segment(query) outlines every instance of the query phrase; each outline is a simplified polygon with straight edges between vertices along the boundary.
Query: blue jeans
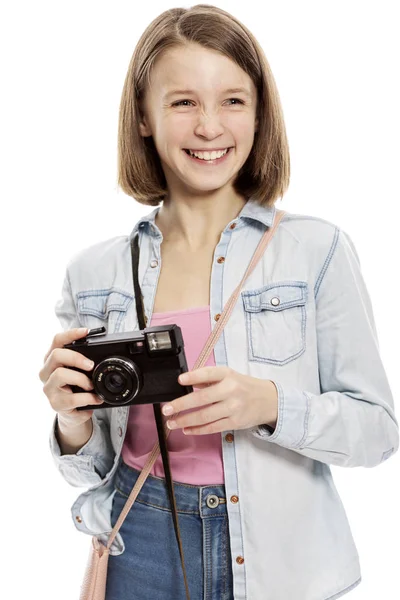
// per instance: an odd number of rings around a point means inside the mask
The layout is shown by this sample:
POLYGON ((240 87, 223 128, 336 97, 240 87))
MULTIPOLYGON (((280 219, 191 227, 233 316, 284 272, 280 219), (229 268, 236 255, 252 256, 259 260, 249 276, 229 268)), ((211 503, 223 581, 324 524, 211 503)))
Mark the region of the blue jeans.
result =
MULTIPOLYGON (((149 600, 153 598, 160 600, 186 600, 186 594, 182 569, 165 479, 149 475, 139 493, 120 530, 126 549, 121 555, 109 557, 106 596, 106 600, 149 600)), ((188 585, 191 600, 233 600, 233 583, 225 489, 224 485, 197 486, 174 481, 174 489, 188 585)), ((113 501, 111 521, 114 525, 141 471, 128 466, 120 459, 115 481, 116 492, 113 501)))

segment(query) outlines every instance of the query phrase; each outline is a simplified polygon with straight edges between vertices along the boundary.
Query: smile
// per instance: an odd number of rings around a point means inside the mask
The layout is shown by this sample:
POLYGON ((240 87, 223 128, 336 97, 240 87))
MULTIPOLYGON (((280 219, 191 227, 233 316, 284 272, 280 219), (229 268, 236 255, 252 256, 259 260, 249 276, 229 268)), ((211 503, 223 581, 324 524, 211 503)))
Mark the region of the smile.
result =
POLYGON ((229 154, 232 148, 228 148, 222 151, 205 152, 195 152, 189 149, 183 149, 187 155, 191 160, 200 164, 208 165, 212 165, 219 164, 224 161, 229 154))

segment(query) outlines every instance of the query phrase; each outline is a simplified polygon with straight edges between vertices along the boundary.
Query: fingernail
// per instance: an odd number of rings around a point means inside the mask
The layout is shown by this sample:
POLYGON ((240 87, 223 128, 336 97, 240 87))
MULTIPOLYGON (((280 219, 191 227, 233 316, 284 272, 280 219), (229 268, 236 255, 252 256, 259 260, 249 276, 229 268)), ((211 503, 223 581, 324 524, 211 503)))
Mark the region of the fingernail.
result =
POLYGON ((173 408, 170 406, 164 406, 162 410, 163 414, 165 415, 169 415, 173 413, 173 408))
POLYGON ((167 421, 167 427, 170 429, 175 429, 177 425, 175 421, 171 420, 167 421))
POLYGON ((84 366, 88 368, 92 368, 94 366, 94 362, 90 360, 86 359, 84 361, 84 366))
POLYGON ((86 328, 78 328, 77 331, 79 334, 81 333, 85 333, 89 330, 86 328))

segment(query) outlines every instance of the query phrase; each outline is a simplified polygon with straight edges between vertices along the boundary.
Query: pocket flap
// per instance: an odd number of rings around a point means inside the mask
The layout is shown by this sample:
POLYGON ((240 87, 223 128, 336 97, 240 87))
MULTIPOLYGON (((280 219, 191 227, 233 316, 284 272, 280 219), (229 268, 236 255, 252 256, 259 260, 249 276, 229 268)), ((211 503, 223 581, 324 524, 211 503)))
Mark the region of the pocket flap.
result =
POLYGON ((301 306, 306 304, 307 296, 307 282, 297 281, 291 281, 289 282, 281 282, 270 284, 258 289, 243 291, 242 296, 245 310, 249 312, 259 312, 263 310, 280 311, 293 306, 301 306))
POLYGON ((133 295, 128 294, 124 292, 111 288, 107 289, 82 291, 77 294, 77 308, 80 313, 92 315, 104 319, 106 319, 109 312, 115 310, 115 311, 126 312, 133 299, 133 295))

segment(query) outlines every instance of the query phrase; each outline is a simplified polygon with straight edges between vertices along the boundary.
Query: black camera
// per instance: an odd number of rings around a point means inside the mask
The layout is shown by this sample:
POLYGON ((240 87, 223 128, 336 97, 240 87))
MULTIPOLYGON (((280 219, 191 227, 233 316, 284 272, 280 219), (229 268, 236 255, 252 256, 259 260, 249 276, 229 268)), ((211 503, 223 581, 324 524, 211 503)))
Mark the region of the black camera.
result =
MULTIPOLYGON (((101 404, 76 407, 80 410, 114 407, 138 404, 150 404, 168 402, 193 391, 193 387, 180 385, 177 378, 180 374, 188 371, 181 328, 174 324, 150 327, 143 330, 126 333, 116 333, 107 335, 105 327, 90 330, 86 336, 63 346, 64 348, 74 350, 84 355, 95 363, 91 372, 73 366, 68 368, 84 373, 93 381, 93 392, 105 401, 101 404)), ((72 392, 86 392, 88 391, 78 386, 71 385, 72 392)))

